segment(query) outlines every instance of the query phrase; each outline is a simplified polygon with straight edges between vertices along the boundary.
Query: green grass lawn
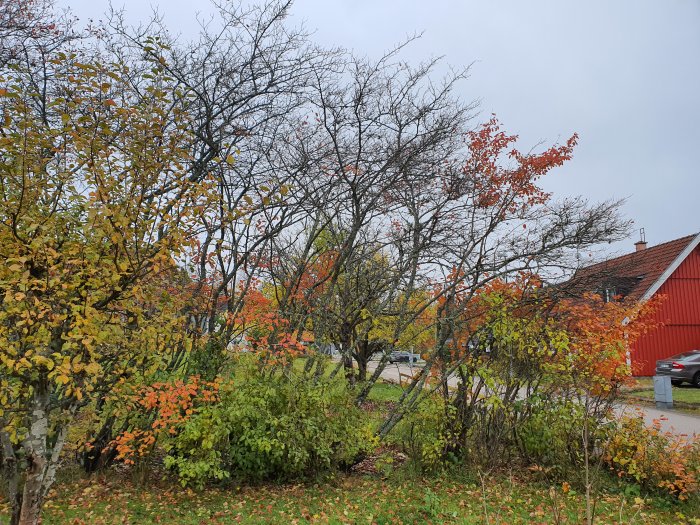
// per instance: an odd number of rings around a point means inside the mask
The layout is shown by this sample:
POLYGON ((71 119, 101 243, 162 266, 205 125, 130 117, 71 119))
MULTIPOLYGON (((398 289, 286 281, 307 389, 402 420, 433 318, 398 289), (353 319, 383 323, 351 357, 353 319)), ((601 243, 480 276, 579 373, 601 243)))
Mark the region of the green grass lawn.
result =
MULTIPOLYGON (((380 379, 373 385, 367 400, 380 403, 397 402, 404 389, 399 385, 380 379)), ((301 372, 304 368, 308 358, 301 357, 294 360, 293 365, 295 372, 301 372)), ((335 361, 328 360, 325 366, 324 375, 329 375, 337 365, 335 361)))
MULTIPOLYGON (((696 404, 700 409, 700 389, 684 383, 681 387, 673 386, 672 391, 674 401, 690 404, 696 404)), ((650 378, 641 378, 636 380, 627 391, 625 394, 653 401, 654 397, 653 380, 650 378)))
POLYGON ((403 388, 397 384, 386 382, 380 380, 373 385, 368 397, 369 401, 382 402, 386 403, 389 402, 397 402, 403 392, 403 388))
MULTIPOLYGON (((675 401, 691 404, 697 404, 700 408, 700 388, 688 387, 684 386, 678 387, 673 387, 672 392, 674 402, 675 401)), ((653 388, 648 390, 634 391, 631 395, 654 401, 654 392, 653 388)))
MULTIPOLYGON (((433 524, 534 524, 547 523, 584 524, 585 501, 582 495, 558 485, 550 486, 535 482, 517 481, 504 474, 471 481, 458 481, 452 477, 386 479, 356 475, 339 476, 322 484, 269 485, 254 487, 211 488, 199 493, 164 483, 140 488, 122 479, 99 477, 62 482, 51 493, 44 512, 43 525, 120 524, 149 524, 164 523, 176 525, 225 524, 433 524)), ((696 506, 612 493, 600 495, 596 505, 597 523, 654 524, 700 524, 696 506)))

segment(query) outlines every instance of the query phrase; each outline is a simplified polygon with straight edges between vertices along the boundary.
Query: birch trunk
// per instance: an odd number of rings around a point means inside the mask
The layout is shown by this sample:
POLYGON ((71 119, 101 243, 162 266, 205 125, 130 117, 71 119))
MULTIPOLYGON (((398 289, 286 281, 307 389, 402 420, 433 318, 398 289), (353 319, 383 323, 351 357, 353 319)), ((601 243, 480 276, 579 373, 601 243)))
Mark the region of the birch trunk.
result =
POLYGON ((50 398, 47 379, 42 378, 35 384, 31 402, 30 421, 30 427, 27 435, 21 444, 25 454, 24 484, 21 496, 15 503, 15 508, 19 503, 19 509, 13 509, 13 514, 18 514, 16 525, 37 525, 40 519, 43 502, 54 480, 61 450, 65 441, 68 426, 64 424, 55 430, 55 439, 52 444, 50 438, 50 398))
POLYGON ((25 478, 21 501, 21 508, 19 516, 19 525, 35 525, 39 521, 44 492, 43 487, 48 460, 47 451, 47 442, 49 427, 49 416, 48 412, 49 396, 46 380, 40 380, 34 387, 30 417, 30 427, 27 437, 22 441, 27 463, 25 478))

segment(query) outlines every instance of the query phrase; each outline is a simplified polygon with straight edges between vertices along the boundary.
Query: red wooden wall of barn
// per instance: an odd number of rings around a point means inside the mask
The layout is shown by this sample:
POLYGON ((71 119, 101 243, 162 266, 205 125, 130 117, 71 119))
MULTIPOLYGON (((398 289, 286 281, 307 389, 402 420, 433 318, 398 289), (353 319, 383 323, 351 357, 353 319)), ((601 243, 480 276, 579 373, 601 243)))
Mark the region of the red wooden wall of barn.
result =
POLYGON ((655 375, 655 361, 690 349, 700 349, 700 245, 691 253, 662 286, 657 293, 667 296, 656 315, 656 319, 664 325, 639 339, 633 346, 631 355, 634 375, 647 376, 655 375))

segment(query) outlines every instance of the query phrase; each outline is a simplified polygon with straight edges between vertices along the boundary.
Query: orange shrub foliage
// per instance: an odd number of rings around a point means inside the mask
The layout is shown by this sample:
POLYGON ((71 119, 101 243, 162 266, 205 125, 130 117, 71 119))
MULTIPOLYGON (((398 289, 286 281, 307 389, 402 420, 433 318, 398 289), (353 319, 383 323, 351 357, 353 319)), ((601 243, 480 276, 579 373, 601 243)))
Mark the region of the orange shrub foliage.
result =
POLYGON ((612 432, 604 453, 604 460, 619 477, 632 480, 651 489, 659 489, 682 500, 687 499, 690 494, 697 493, 700 489, 700 437, 689 438, 661 431, 660 421, 655 420, 652 426, 646 426, 642 417, 624 417, 612 432))
POLYGON ((250 350, 263 359, 267 364, 286 363, 304 352, 304 346, 290 329, 288 320, 281 315, 277 303, 262 291, 260 283, 256 281, 248 288, 242 309, 237 315, 230 317, 228 322, 236 325, 236 330, 244 336, 250 350))
POLYGON ((127 406, 134 412, 138 411, 150 417, 150 424, 143 428, 135 428, 124 432, 117 436, 111 445, 115 447, 118 453, 117 459, 121 459, 128 464, 133 464, 135 459, 144 457, 152 451, 160 435, 164 433, 173 435, 177 433, 179 426, 187 421, 200 406, 217 402, 221 384, 219 380, 212 382, 201 381, 198 376, 192 376, 186 381, 178 380, 171 383, 159 382, 143 388, 128 398, 127 406))
POLYGON ((623 383, 629 380, 630 374, 627 358, 633 343, 640 337, 658 325, 653 316, 663 298, 659 297, 643 303, 619 301, 604 302, 598 294, 586 294, 580 299, 562 301, 555 309, 554 313, 557 324, 566 331, 569 339, 569 346, 566 353, 556 356, 560 364, 576 371, 579 376, 584 376, 591 381, 594 389, 606 389, 614 385, 623 383))
MULTIPOLYGON (((469 284, 465 283, 457 286, 455 297, 455 307, 459 315, 449 314, 454 321, 454 333, 450 351, 453 359, 463 358, 463 353, 468 350, 469 339, 482 327, 487 327, 501 313, 495 303, 497 302, 514 317, 530 319, 533 323, 538 321, 538 308, 542 308, 544 301, 537 301, 537 291, 541 283, 540 277, 528 272, 520 272, 510 281, 495 279, 486 283, 478 292, 472 295, 469 288, 469 284), (495 297, 500 300, 494 302, 495 297)), ((445 306, 446 298, 442 295, 437 302, 439 308, 445 306)), ((453 271, 448 279, 452 280, 460 278, 457 271, 453 271)))
MULTIPOLYGON (((561 300, 542 287, 539 276, 524 271, 509 282, 497 278, 483 286, 476 294, 471 294, 466 284, 456 289, 453 308, 459 315, 446 311, 446 315, 455 323, 450 350, 452 359, 464 358, 464 352, 469 352, 468 340, 482 328, 493 329, 495 324, 508 318, 513 330, 525 330, 532 339, 541 339, 539 345, 543 365, 559 377, 568 377, 571 385, 583 388, 595 395, 604 395, 630 379, 628 355, 636 339, 659 325, 653 316, 664 297, 657 297, 644 303, 621 301, 604 302, 598 294, 586 294, 576 299, 561 300)), ((445 298, 441 297, 438 302, 439 307, 445 306, 445 298)))

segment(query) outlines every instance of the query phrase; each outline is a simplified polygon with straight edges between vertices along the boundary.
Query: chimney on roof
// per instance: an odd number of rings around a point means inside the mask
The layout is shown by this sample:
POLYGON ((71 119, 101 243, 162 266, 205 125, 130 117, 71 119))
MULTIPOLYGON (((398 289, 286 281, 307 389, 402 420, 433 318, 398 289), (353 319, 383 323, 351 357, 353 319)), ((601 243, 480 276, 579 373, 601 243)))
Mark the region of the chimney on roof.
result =
POLYGON ((644 228, 640 228, 640 240, 635 243, 635 247, 637 252, 641 251, 647 248, 647 243, 645 237, 645 232, 644 228))

